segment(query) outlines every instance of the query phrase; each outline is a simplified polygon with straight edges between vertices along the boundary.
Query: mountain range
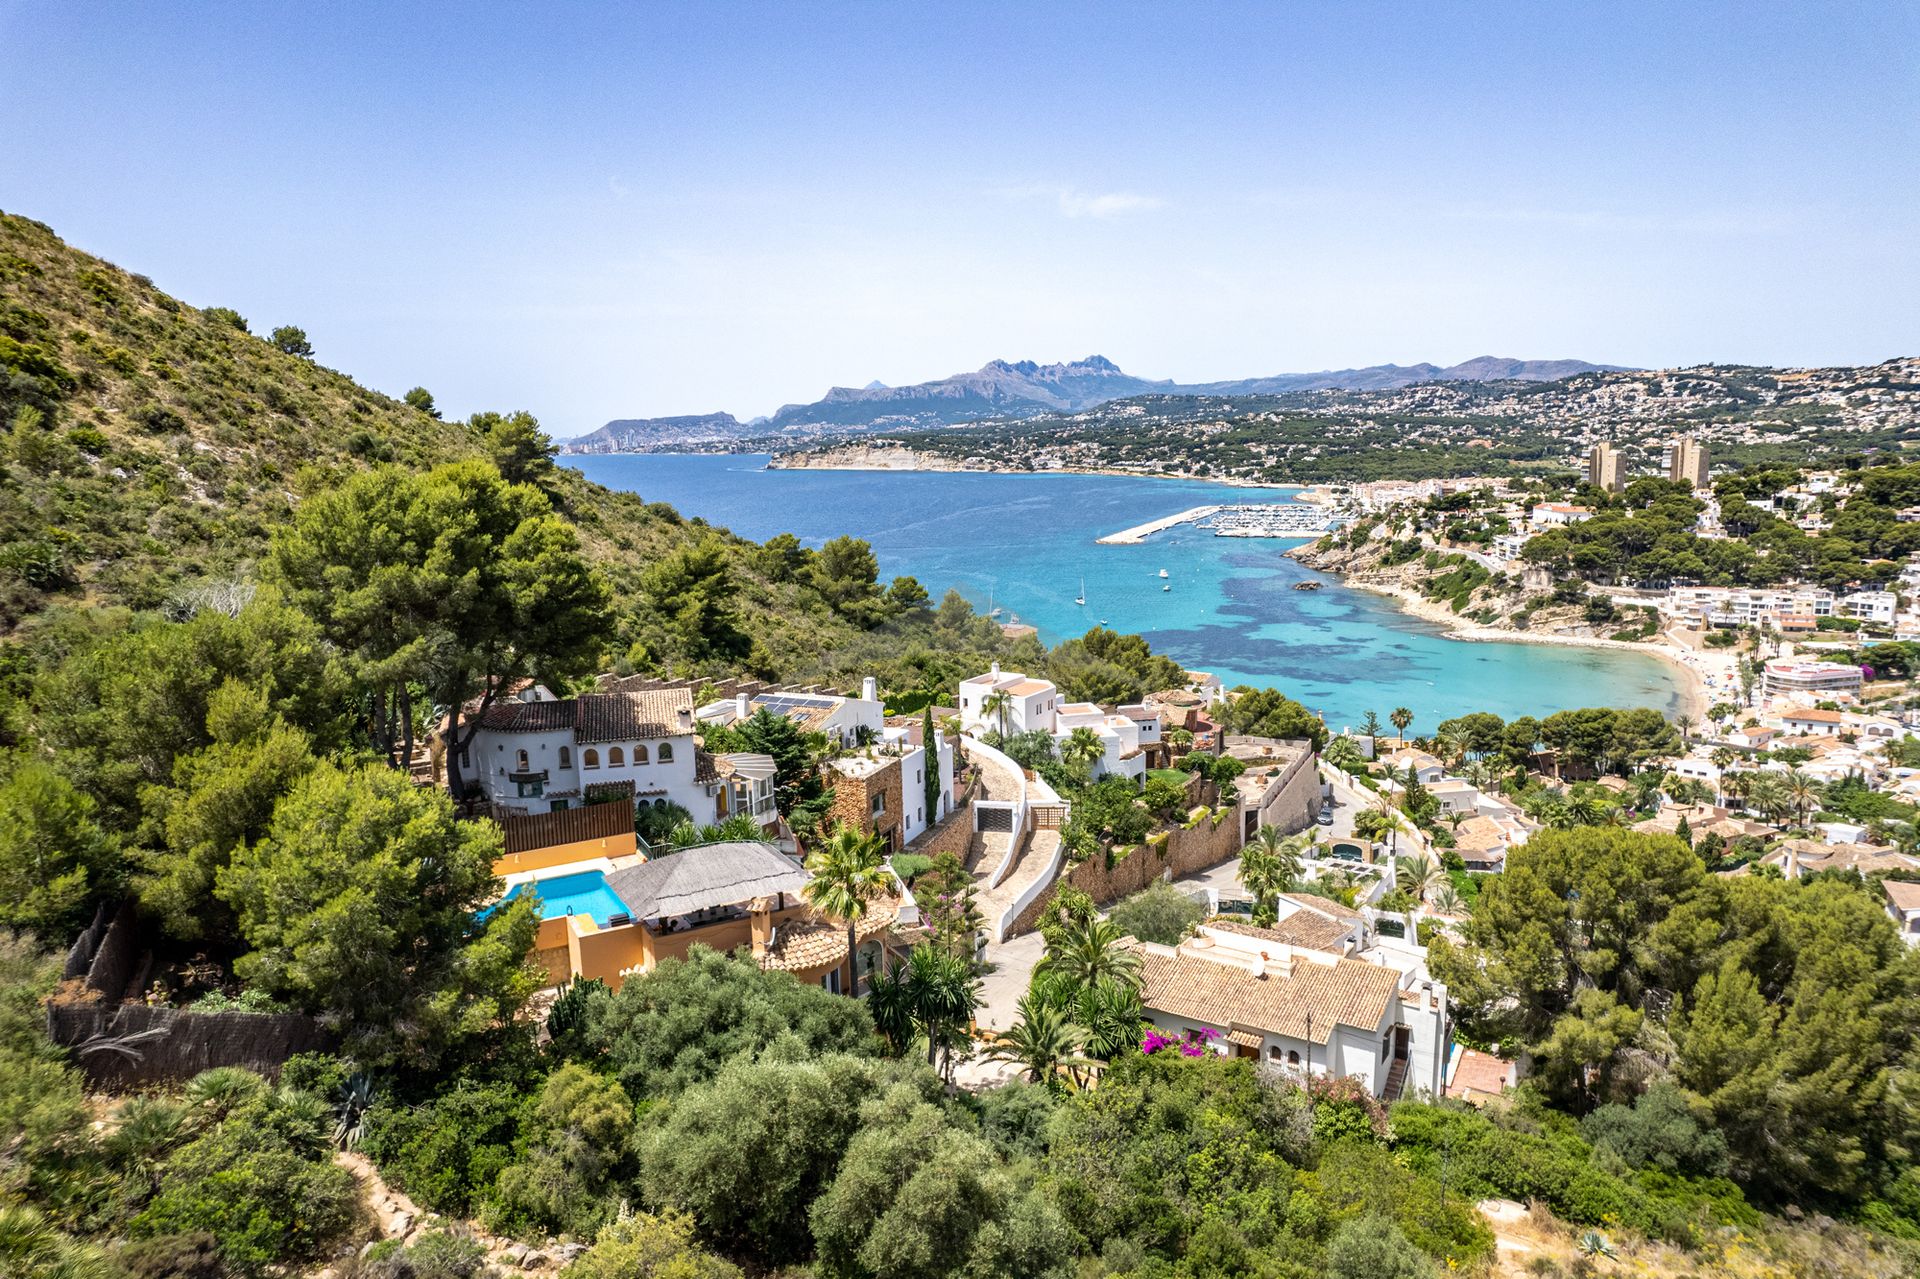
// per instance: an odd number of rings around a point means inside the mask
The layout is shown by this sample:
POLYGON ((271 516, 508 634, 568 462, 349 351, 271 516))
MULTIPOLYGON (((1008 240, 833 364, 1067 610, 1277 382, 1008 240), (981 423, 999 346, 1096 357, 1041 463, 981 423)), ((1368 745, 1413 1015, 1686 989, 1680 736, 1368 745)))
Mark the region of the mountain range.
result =
POLYGON ((1581 373, 1618 369, 1579 360, 1527 360, 1484 356, 1446 367, 1425 363, 1288 374, 1195 384, 1143 378, 1126 373, 1102 355, 1064 363, 994 360, 977 370, 898 388, 875 381, 862 388, 834 387, 815 402, 785 405, 770 416, 744 422, 727 413, 677 417, 616 420, 565 445, 567 451, 585 453, 643 451, 675 445, 703 445, 782 434, 811 435, 868 429, 942 425, 991 418, 1019 418, 1051 413, 1073 413, 1136 395, 1204 396, 1277 394, 1294 391, 1388 389, 1435 381, 1551 381, 1581 373))

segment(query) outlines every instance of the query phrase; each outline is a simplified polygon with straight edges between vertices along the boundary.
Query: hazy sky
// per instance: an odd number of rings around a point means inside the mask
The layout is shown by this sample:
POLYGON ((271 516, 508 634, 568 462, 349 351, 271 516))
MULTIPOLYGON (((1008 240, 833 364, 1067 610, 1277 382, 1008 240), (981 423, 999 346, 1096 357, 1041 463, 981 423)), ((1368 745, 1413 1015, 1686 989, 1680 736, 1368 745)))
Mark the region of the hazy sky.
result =
POLYGON ((1920 3, 1201 5, 476 5, 0 3, 0 202, 196 304, 236 306, 259 331, 288 321, 306 327, 322 361, 392 394, 423 382, 450 412, 528 407, 564 437, 617 417, 728 410, 744 416, 820 395, 829 385, 923 381, 1001 358, 1069 359, 1098 351, 1139 375, 1195 380, 1491 354, 1642 364, 1867 362, 1920 352, 1920 3))

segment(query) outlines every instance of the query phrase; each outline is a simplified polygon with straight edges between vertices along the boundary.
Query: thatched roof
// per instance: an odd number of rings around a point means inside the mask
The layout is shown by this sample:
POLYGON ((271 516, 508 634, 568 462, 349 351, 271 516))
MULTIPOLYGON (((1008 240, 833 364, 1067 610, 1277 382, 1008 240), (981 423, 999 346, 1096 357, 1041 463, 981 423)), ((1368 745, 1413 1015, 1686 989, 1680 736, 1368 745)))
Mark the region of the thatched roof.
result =
POLYGON ((760 841, 731 841, 701 845, 658 856, 645 864, 614 871, 606 876, 608 885, 637 919, 678 916, 718 906, 742 905, 758 898, 799 892, 810 878, 771 845, 760 841))

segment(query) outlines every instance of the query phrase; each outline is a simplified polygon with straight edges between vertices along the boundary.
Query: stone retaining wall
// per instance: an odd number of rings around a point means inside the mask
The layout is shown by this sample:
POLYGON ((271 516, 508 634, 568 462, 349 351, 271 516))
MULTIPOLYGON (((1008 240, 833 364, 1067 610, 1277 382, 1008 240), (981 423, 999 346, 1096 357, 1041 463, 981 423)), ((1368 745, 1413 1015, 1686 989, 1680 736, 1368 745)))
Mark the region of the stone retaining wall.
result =
POLYGON ((311 1017, 293 1013, 199 1012, 122 1000, 135 995, 151 962, 141 945, 138 918, 130 905, 112 912, 103 907, 70 951, 62 988, 46 1004, 46 1027, 53 1042, 67 1048, 90 1087, 113 1090, 184 1080, 215 1066, 241 1066, 272 1077, 292 1054, 329 1049, 336 1040, 311 1017))
MULTIPOLYGON (((1098 904, 1105 905, 1137 892, 1170 871, 1175 878, 1223 863, 1237 855, 1240 848, 1235 812, 1229 811, 1216 826, 1209 814, 1191 829, 1172 828, 1164 845, 1141 845, 1109 868, 1098 855, 1070 868, 1062 878, 1065 882, 1087 893, 1098 904)), ((1052 904, 1057 887, 1038 898, 1012 922, 1005 935, 1010 937, 1033 930, 1052 904)))

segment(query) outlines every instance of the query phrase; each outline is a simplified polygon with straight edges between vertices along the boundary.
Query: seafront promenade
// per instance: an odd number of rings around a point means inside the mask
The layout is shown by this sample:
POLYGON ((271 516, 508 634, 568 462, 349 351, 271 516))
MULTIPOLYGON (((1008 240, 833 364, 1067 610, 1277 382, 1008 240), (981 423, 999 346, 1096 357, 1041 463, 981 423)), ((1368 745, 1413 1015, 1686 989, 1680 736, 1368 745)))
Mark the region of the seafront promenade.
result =
POLYGON ((1155 533, 1186 523, 1203 519, 1220 511, 1223 507, 1219 504, 1194 507, 1182 512, 1132 527, 1097 539, 1097 544, 1120 545, 1140 544, 1155 533))

